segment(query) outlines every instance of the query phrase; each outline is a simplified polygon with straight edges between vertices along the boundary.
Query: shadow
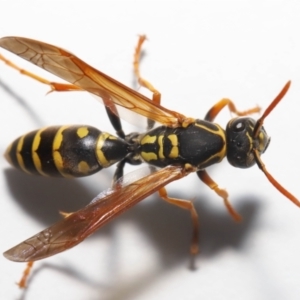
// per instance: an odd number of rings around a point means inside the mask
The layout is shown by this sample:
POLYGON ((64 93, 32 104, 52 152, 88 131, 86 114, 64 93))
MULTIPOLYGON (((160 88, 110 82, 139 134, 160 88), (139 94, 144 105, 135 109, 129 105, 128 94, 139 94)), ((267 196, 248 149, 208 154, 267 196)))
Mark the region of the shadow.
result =
MULTIPOLYGON (((154 199, 148 199, 141 205, 135 206, 95 233, 91 238, 111 237, 111 251, 107 253, 108 269, 109 274, 118 274, 119 269, 115 262, 119 260, 116 258, 121 250, 118 246, 118 242, 114 236, 114 226, 121 226, 125 222, 133 222, 139 227, 158 251, 160 262, 160 267, 137 279, 129 286, 122 286, 121 282, 113 286, 106 287, 96 279, 89 278, 81 269, 77 270, 72 266, 66 265, 60 266, 44 263, 34 270, 29 280, 34 282, 34 277, 45 268, 52 268, 69 275, 99 290, 99 294, 103 293, 103 289, 109 290, 111 295, 108 299, 130 299, 135 295, 144 291, 166 273, 185 262, 188 269, 190 257, 189 251, 192 229, 191 217, 189 212, 164 202, 155 194, 154 199)), ((86 206, 95 195, 85 184, 77 180, 59 179, 54 179, 28 175, 13 169, 6 169, 5 176, 13 199, 23 208, 25 213, 47 226, 60 219, 58 211, 74 211, 86 206)), ((210 201, 219 200, 213 192, 204 202, 200 193, 194 203, 200 219, 201 229, 200 247, 201 253, 196 258, 196 267, 201 267, 201 260, 212 258, 225 249, 232 248, 238 251, 245 251, 245 242, 252 231, 260 204, 258 199, 249 195, 238 200, 239 205, 235 208, 243 217, 243 221, 239 223, 234 222, 221 202, 219 211, 209 205, 210 201)), ((185 191, 171 195, 176 197, 186 199, 185 191)), ((21 299, 25 299, 26 292, 24 292, 21 299)), ((101 183, 98 190, 101 191, 101 183)))
POLYGON ((31 117, 38 127, 40 127, 44 126, 44 123, 37 113, 30 107, 25 99, 15 92, 15 90, 13 89, 8 85, 0 78, 0 88, 2 88, 11 98, 15 100, 18 105, 22 106, 26 112, 31 117))
MULTIPOLYGON (((137 211, 131 210, 126 213, 123 217, 135 221, 137 224, 156 246, 161 255, 161 263, 168 268, 178 261, 187 260, 189 257, 189 248, 191 243, 192 229, 191 217, 189 212, 164 202, 158 198, 155 200, 148 201, 147 205, 139 206, 137 211)), ((236 208, 243 217, 243 221, 239 223, 235 222, 230 216, 225 208, 217 212, 207 204, 195 199, 195 206, 199 216, 201 229, 200 232, 200 259, 212 257, 225 248, 231 247, 237 249, 242 249, 244 241, 249 234, 259 207, 258 200, 249 197, 240 199, 241 204, 236 208)), ((176 198, 184 198, 184 193, 180 194, 176 194, 176 198)), ((212 202, 214 197, 212 196, 212 202)))
POLYGON ((71 276, 76 279, 81 283, 85 283, 89 285, 90 286, 97 288, 109 288, 104 284, 100 284, 98 280, 93 280, 84 275, 86 273, 83 273, 81 269, 76 269, 71 266, 66 264, 62 266, 56 264, 42 263, 35 267, 34 267, 28 279, 26 288, 22 289, 22 292, 18 300, 25 300, 28 293, 32 285, 31 283, 33 282, 35 277, 39 275, 39 273, 49 270, 55 270, 53 271, 62 273, 67 276, 71 276))
MULTIPOLYGON (((156 197, 156 199, 152 199, 146 204, 137 206, 124 214, 112 223, 116 226, 127 220, 133 220, 136 224, 144 233, 157 250, 159 254, 160 263, 160 267, 153 271, 149 271, 145 276, 140 276, 129 285, 125 285, 121 282, 115 283, 114 287, 110 287, 111 296, 100 299, 111 300, 116 299, 129 300, 145 291, 173 269, 176 270, 178 265, 182 265, 182 262, 186 262, 186 268, 189 268, 191 261, 189 250, 191 239, 191 231, 192 227, 190 213, 164 202, 156 197)), ((245 247, 245 243, 250 234, 255 222, 256 216, 260 205, 257 198, 251 196, 240 199, 241 204, 235 208, 243 217, 243 221, 239 223, 234 222, 225 209, 217 212, 208 205, 199 201, 195 201, 196 210, 198 211, 201 225, 200 240, 200 248, 201 252, 195 259, 195 272, 201 272, 201 261, 213 258, 225 249, 232 248, 238 251, 246 251, 245 247)), ((115 250, 108 259, 113 262, 117 254, 115 250)), ((118 265, 111 272, 118 274, 118 265)), ((184 198, 184 193, 175 196, 179 198, 184 198)), ((99 289, 99 296, 104 291, 99 289)))
MULTIPOLYGON (((6 182, 13 200, 31 217, 40 222, 45 226, 48 226, 61 218, 58 211, 70 212, 78 210, 88 204, 96 195, 86 186, 77 179, 51 178, 39 176, 32 176, 14 169, 9 168, 4 170, 6 182)), ((101 191, 101 184, 98 190, 101 191)))

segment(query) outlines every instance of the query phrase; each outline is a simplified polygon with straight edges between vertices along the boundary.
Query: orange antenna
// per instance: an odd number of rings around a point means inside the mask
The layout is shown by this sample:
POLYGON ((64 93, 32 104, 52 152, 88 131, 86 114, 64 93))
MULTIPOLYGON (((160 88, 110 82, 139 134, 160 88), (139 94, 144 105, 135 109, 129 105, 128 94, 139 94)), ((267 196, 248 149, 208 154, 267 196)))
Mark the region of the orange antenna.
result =
MULTIPOLYGON (((300 207, 300 201, 276 181, 273 177, 267 170, 265 166, 260 157, 259 151, 253 147, 253 151, 256 162, 258 166, 263 172, 266 176, 272 185, 281 193, 290 200, 296 205, 300 207)), ((268 107, 263 114, 261 118, 259 118, 255 126, 253 133, 253 138, 257 138, 259 131, 263 124, 264 119, 265 119, 276 106, 282 99, 285 95, 290 87, 291 81, 288 81, 286 84, 277 96, 268 107)))
POLYGON ((277 105, 280 102, 287 92, 291 84, 291 81, 288 81, 280 92, 277 96, 271 103, 264 112, 262 116, 257 120, 253 133, 253 138, 256 138, 258 135, 258 133, 263 124, 264 120, 277 105))

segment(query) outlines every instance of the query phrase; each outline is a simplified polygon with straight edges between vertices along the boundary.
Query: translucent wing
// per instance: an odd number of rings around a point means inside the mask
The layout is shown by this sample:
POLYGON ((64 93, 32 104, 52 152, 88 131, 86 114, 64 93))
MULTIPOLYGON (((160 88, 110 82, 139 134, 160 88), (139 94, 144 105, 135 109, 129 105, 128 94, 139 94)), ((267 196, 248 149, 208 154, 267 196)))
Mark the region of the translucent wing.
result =
POLYGON ((169 110, 159 105, 155 104, 149 99, 141 94, 99 71, 95 69, 69 52, 58 47, 35 40, 19 37, 5 37, 0 39, 0 47, 12 52, 36 65, 85 90, 102 98, 105 105, 111 108, 111 110, 117 114, 114 105, 115 104, 135 112, 160 123, 172 127, 178 127, 186 117, 176 112, 169 110))
POLYGON ((5 258, 13 261, 24 262, 39 260, 56 254, 71 248, 81 242, 99 228, 146 197, 153 193, 172 181, 179 179, 189 174, 192 171, 185 171, 183 167, 179 166, 168 166, 147 176, 133 182, 125 182, 125 186, 121 183, 113 189, 101 194, 98 199, 94 199, 91 203, 82 209, 69 215, 69 216, 14 247, 4 253, 5 258))

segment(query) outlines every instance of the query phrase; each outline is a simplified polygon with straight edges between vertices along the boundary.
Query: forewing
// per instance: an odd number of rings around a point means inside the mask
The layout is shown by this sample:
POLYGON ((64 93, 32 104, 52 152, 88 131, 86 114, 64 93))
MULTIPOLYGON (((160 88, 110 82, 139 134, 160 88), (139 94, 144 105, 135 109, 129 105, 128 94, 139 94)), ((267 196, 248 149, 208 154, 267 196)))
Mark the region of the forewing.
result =
POLYGON ((178 127, 182 122, 185 117, 178 113, 167 109, 154 103, 146 97, 103 73, 95 69, 69 52, 61 48, 35 40, 19 37, 5 37, 0 39, 0 46, 12 52, 38 66, 79 87, 102 98, 105 105, 111 108, 111 110, 117 114, 114 105, 115 104, 135 112, 160 123, 172 127, 178 127))
POLYGON ((192 171, 185 171, 183 167, 177 166, 168 166, 147 176, 123 186, 118 185, 112 190, 108 190, 108 192, 100 194, 99 199, 94 200, 88 205, 82 209, 73 213, 67 217, 16 246, 5 252, 4 256, 10 260, 20 262, 35 261, 58 253, 71 248, 81 242, 99 228, 146 197, 153 193, 172 181, 180 179, 192 171))

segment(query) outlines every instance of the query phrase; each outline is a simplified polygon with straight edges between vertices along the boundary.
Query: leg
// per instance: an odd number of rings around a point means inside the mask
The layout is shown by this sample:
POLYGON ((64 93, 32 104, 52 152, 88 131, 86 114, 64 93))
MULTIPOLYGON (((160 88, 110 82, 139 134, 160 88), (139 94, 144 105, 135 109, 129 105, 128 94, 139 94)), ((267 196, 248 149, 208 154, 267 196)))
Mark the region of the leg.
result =
MULTIPOLYGON (((10 61, 0 54, 0 60, 1 60, 6 64, 12 68, 18 71, 22 74, 31 78, 43 84, 50 86, 51 90, 50 89, 49 93, 54 91, 58 92, 75 91, 82 91, 82 89, 74 85, 70 84, 59 83, 55 82, 51 82, 37 75, 26 70, 22 69, 10 61)), ((121 123, 119 117, 112 111, 116 111, 116 107, 115 106, 111 101, 110 99, 105 100, 104 98, 103 100, 104 104, 107 104, 106 109, 109 119, 116 132, 119 137, 123 138, 126 136, 125 135, 122 129, 121 123)))
POLYGON ((112 112, 112 111, 109 107, 105 106, 106 111, 109 119, 116 132, 116 133, 119 137, 123 139, 125 138, 125 134, 122 128, 121 120, 120 120, 119 116, 118 116, 112 112))
POLYGON ((113 177, 112 183, 112 187, 115 187, 116 183, 119 179, 123 177, 123 172, 126 162, 127 162, 126 159, 124 159, 117 164, 116 170, 113 177))
MULTIPOLYGON (((129 156, 125 158, 118 163, 117 164, 116 170, 113 177, 112 183, 112 187, 115 187, 117 182, 119 183, 118 180, 122 178, 124 174, 124 168, 126 163, 133 165, 138 165, 142 163, 142 160, 138 159, 137 160, 134 156, 130 156, 129 154, 129 156)), ((150 164, 149 167, 152 174, 155 170, 150 164)))
POLYGON ((61 92, 62 91, 78 91, 82 90, 78 87, 71 84, 67 84, 61 83, 51 82, 45 79, 26 70, 22 69, 8 60, 3 56, 0 53, 0 60, 1 60, 6 64, 12 68, 18 71, 22 74, 42 83, 47 85, 51 88, 50 92, 55 91, 61 92))
POLYGON ((224 203, 229 213, 235 221, 240 221, 243 219, 242 218, 234 209, 231 205, 228 199, 228 194, 224 189, 220 189, 217 184, 213 181, 205 170, 200 170, 202 171, 197 171, 197 174, 201 181, 203 182, 209 187, 217 193, 224 201, 224 203))
POLYGON ((26 288, 26 284, 28 279, 28 277, 30 273, 34 262, 33 261, 29 261, 31 262, 28 262, 26 268, 23 273, 23 275, 21 279, 18 283, 18 286, 21 288, 26 288))
POLYGON ((251 114, 260 112, 260 108, 258 106, 248 110, 241 112, 237 110, 234 104, 230 99, 224 98, 223 98, 209 110, 205 117, 206 122, 207 121, 211 121, 212 122, 221 110, 227 105, 231 113, 234 113, 239 116, 243 116, 251 114))
MULTIPOLYGON (((137 46, 135 50, 134 59, 133 66, 134 64, 134 72, 136 77, 139 84, 147 89, 153 93, 152 101, 156 104, 160 104, 161 100, 161 93, 157 90, 156 90, 152 84, 143 78, 142 78, 140 74, 139 65, 141 54, 141 48, 143 43, 146 39, 146 35, 141 35, 139 38, 137 46)), ((154 125, 154 121, 148 119, 148 129, 152 129, 154 125)))
POLYGON ((191 214, 193 226, 193 230, 191 246, 190 252, 193 255, 197 254, 199 250, 198 244, 199 240, 199 221, 197 212, 192 201, 191 200, 187 200, 172 198, 168 197, 167 192, 165 188, 161 188, 159 191, 159 194, 161 198, 169 203, 177 206, 181 208, 189 210, 191 214))

